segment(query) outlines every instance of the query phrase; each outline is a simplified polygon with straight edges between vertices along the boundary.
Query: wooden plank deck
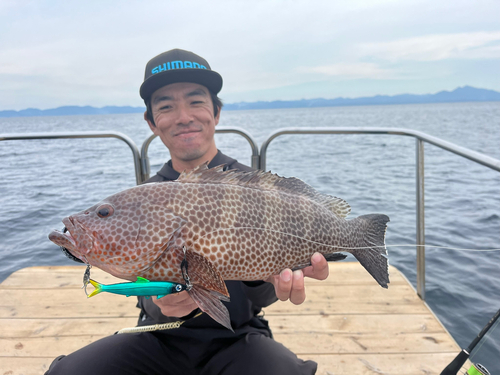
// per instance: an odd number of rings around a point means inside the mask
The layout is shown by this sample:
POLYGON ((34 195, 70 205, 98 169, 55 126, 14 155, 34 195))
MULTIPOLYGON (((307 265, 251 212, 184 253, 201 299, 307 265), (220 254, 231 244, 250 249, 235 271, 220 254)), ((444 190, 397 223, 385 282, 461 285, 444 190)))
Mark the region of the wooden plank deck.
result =
MULTIPOLYGON (((279 301, 265 310, 276 340, 283 343, 301 358, 315 360, 319 365, 318 375, 361 374, 438 374, 458 353, 460 348, 398 270, 391 266, 391 283, 388 290, 379 287, 365 270, 355 261, 330 264, 330 277, 325 281, 307 280, 307 301, 299 306, 279 301)), ((20 375, 43 374, 55 356, 69 353, 104 336, 112 334, 121 328, 135 326, 139 310, 135 308, 135 299, 108 294, 87 299, 81 287, 84 266, 65 266, 61 267, 32 267, 16 271, 0 285, 0 375, 20 375)), ((104 283, 121 282, 94 267, 92 277, 104 283)))

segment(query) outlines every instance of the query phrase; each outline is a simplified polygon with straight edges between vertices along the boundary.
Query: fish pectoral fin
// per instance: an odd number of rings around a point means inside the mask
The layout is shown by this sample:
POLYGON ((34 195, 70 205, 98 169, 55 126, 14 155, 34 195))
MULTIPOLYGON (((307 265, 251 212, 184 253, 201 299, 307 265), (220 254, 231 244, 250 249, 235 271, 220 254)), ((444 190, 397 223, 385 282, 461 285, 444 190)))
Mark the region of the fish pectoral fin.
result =
POLYGON ((157 299, 159 299, 163 297, 165 297, 165 295, 157 295, 157 299))
POLYGON ((206 289, 198 285, 194 285, 188 293, 191 297, 197 304, 201 310, 209 315, 213 319, 228 329, 234 332, 231 325, 230 319, 229 312, 226 308, 221 301, 221 299, 228 299, 228 297, 220 294, 216 292, 206 289))
POLYGON ((226 286, 221 274, 207 258, 191 250, 186 250, 186 259, 188 263, 188 274, 193 284, 197 284, 208 290, 213 291, 225 297, 230 297, 226 286))
POLYGON ((136 282, 137 283, 149 283, 149 280, 146 279, 138 276, 136 282))

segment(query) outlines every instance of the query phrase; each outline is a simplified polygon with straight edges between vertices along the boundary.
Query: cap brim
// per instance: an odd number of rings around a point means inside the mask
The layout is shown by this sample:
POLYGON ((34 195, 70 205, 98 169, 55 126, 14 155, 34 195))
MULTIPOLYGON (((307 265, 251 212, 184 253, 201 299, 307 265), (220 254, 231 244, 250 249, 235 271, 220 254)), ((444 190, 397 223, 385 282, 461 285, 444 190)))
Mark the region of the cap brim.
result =
POLYGON ((210 70, 200 69, 176 69, 155 74, 151 76, 145 81, 143 83, 140 88, 140 96, 145 100, 149 98, 155 91, 162 87, 173 83, 186 82, 197 83, 206 87, 213 93, 216 94, 222 89, 222 77, 216 72, 210 70))

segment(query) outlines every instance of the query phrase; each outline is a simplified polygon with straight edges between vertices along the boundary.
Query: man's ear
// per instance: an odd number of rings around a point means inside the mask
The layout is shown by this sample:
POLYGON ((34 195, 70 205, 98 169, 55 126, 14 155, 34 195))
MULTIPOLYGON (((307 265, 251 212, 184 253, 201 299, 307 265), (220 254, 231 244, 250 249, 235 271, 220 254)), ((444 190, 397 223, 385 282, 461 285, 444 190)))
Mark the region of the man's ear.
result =
POLYGON ((215 125, 219 124, 218 123, 220 118, 221 111, 221 107, 218 107, 217 115, 215 117, 214 115, 215 125))
POLYGON ((147 113, 147 111, 145 111, 144 114, 144 119, 148 124, 152 132, 155 133, 156 129, 157 129, 155 125, 152 121, 149 120, 147 113))

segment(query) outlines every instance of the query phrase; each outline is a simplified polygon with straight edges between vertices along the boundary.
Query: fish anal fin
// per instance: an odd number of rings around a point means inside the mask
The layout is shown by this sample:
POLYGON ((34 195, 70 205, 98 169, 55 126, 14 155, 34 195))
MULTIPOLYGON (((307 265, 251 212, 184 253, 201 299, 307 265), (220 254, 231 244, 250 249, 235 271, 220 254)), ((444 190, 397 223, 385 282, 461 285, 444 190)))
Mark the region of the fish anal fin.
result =
POLYGON ((324 255, 325 259, 329 262, 335 261, 339 261, 344 260, 347 256, 347 255, 339 253, 333 253, 331 254, 326 254, 324 255))
POLYGON ((188 292, 191 297, 197 304, 201 310, 209 315, 213 319, 228 329, 234 332, 231 325, 229 313, 227 309, 221 301, 221 295, 217 293, 194 284, 190 291, 188 292))
POLYGON ((188 263, 188 274, 192 283, 194 284, 198 284, 204 288, 218 293, 223 296, 230 297, 226 286, 221 274, 207 258, 191 250, 186 250, 186 259, 188 263))
MULTIPOLYGON (((348 256, 340 253, 333 253, 331 254, 324 254, 325 259, 329 262, 338 261, 344 260, 344 259, 348 256)), ((293 271, 305 268, 312 265, 311 262, 307 262, 309 263, 300 264, 294 267, 292 270, 293 271)))

